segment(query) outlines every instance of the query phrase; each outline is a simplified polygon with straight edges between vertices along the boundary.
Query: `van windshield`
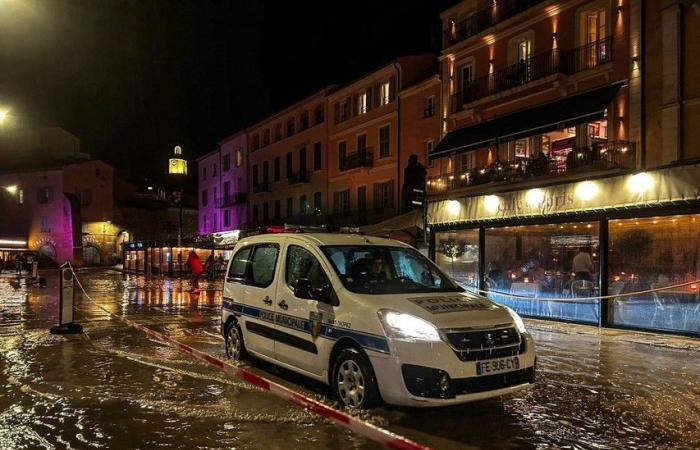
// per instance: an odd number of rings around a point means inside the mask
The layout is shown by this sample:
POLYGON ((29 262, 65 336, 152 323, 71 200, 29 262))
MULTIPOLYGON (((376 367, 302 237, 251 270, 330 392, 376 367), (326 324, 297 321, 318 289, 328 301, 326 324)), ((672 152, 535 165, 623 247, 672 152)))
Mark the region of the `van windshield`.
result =
POLYGON ((460 292, 464 290, 454 283, 426 258, 414 249, 390 246, 322 246, 322 251, 331 262, 336 272, 346 288, 353 292, 365 294, 390 294, 444 292, 460 292))

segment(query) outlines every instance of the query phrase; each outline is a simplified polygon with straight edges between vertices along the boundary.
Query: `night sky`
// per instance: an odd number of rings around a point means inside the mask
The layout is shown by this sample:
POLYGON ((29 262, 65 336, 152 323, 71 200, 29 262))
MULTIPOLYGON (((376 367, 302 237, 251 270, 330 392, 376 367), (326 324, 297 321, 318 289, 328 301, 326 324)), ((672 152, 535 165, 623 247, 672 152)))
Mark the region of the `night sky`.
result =
POLYGON ((182 146, 190 159, 213 150, 220 139, 329 84, 347 82, 397 56, 439 50, 440 28, 439 13, 456 1, 420 0, 289 1, 121 0, 0 0, 0 103, 29 126, 60 125, 81 138, 83 150, 115 165, 122 175, 135 180, 160 177, 174 144, 182 146))

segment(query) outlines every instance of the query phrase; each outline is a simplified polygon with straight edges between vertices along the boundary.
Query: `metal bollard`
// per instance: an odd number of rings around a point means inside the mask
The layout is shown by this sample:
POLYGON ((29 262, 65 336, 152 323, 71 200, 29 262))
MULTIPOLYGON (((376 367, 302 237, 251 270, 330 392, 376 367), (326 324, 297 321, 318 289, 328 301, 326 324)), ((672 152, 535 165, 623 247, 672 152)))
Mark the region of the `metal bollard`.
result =
POLYGON ((53 334, 71 334, 82 333, 84 327, 73 322, 74 318, 74 304, 75 296, 73 272, 67 261, 60 267, 59 280, 59 324, 49 330, 53 334))

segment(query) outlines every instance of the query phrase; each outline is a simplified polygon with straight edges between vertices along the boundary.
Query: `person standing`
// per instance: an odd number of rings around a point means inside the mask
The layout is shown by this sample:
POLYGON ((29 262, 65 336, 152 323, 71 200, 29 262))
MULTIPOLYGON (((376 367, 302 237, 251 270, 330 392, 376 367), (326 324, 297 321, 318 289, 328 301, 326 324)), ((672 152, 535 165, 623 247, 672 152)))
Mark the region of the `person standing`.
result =
POLYGON ((191 250, 189 253, 186 263, 190 268, 192 273, 191 283, 192 287, 192 292, 199 292, 199 279, 203 271, 202 263, 199 257, 195 251, 191 250))
POLYGON ((590 253, 586 252, 583 248, 580 248, 578 252, 574 257, 572 263, 572 272, 574 272, 576 280, 583 280, 592 281, 592 273, 594 269, 593 262, 590 253))

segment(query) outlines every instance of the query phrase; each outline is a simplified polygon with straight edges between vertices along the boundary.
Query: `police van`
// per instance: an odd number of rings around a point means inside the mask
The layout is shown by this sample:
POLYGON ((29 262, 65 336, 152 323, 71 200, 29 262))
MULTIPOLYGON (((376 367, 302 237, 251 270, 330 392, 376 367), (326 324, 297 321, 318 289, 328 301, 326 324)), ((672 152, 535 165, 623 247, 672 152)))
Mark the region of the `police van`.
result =
POLYGON ((483 297, 468 293, 414 248, 398 241, 355 234, 327 233, 276 233, 248 237, 238 241, 228 266, 223 295, 221 323, 227 357, 236 360, 251 355, 330 385, 337 399, 346 407, 370 408, 382 402, 408 406, 439 406, 456 404, 504 395, 534 383, 535 348, 532 338, 517 313, 483 297))

